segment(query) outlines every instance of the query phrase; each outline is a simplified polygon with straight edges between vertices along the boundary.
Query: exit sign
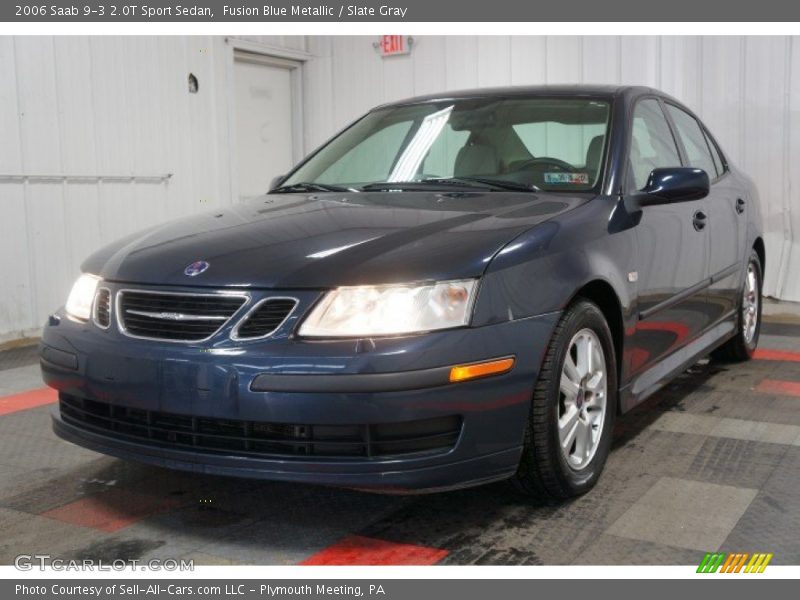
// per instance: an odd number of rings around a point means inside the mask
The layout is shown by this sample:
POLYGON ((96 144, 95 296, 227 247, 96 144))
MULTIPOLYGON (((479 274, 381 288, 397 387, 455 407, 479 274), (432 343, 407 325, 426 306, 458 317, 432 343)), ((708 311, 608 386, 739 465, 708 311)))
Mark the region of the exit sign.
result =
POLYGON ((410 54, 414 39, 410 36, 396 35, 385 35, 380 37, 375 46, 383 57, 402 55, 406 55, 410 54))

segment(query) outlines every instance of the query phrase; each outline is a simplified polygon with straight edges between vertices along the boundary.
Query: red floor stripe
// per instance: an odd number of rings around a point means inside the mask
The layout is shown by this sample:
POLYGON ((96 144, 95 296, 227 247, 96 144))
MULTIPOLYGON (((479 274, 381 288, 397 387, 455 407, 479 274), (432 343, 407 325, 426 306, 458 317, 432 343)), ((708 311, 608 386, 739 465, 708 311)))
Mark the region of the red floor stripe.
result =
POLYGON ((445 550, 408 544, 396 543, 359 536, 350 536, 325 549, 305 560, 301 564, 308 565, 431 565, 441 561, 449 552, 445 550))
POLYGON ((165 498, 116 489, 86 497, 41 514, 43 516, 75 525, 92 528, 111 533, 129 526, 143 519, 181 505, 177 498, 165 498))
POLYGON ((0 397, 0 416, 37 407, 44 405, 51 404, 57 401, 57 395, 56 391, 50 388, 39 389, 4 397, 0 397))
POLYGON ((800 382, 766 379, 756 386, 755 390, 758 392, 772 394, 800 397, 800 382))
POLYGON ((766 349, 757 349, 754 354, 754 358, 760 360, 795 362, 800 362, 800 352, 766 349))

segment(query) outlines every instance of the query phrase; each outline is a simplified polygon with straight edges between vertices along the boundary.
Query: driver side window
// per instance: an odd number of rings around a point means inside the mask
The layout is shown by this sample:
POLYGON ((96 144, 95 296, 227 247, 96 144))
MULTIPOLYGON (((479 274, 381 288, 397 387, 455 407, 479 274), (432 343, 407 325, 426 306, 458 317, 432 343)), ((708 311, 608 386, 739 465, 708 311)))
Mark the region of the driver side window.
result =
POLYGON ((680 156, 669 126, 659 103, 656 99, 646 99, 638 102, 634 110, 630 154, 629 159, 629 177, 632 181, 635 189, 640 190, 644 188, 652 170, 657 168, 681 166, 680 156))

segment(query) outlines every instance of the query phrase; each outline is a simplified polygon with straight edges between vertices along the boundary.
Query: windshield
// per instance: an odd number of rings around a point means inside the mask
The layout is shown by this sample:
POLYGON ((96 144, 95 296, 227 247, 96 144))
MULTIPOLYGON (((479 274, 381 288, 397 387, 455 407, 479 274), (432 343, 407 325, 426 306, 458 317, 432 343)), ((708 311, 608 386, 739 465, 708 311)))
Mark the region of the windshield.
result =
POLYGON ((607 100, 588 98, 537 98, 522 99, 467 99, 416 104, 383 108, 369 113, 334 139, 293 173, 276 191, 285 192, 313 189, 319 191, 386 189, 391 190, 436 188, 443 185, 518 190, 591 191, 600 180, 610 111, 607 100))

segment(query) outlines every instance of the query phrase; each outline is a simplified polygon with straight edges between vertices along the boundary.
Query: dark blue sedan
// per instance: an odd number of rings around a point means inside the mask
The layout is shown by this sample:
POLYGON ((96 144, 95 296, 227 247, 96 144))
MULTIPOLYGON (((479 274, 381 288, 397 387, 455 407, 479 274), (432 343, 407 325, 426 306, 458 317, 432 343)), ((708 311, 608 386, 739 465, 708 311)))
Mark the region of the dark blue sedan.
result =
POLYGON ((49 318, 40 347, 45 381, 60 392, 53 428, 61 438, 109 455, 189 471, 390 491, 440 490, 511 478, 524 492, 562 499, 586 492, 597 482, 608 455, 615 416, 633 407, 709 352, 724 360, 748 360, 758 343, 765 255, 757 193, 751 181, 733 166, 713 136, 693 113, 673 98, 648 88, 579 86, 478 90, 411 99, 373 109, 311 155, 262 197, 223 211, 187 218, 130 236, 96 252, 86 262, 65 306, 49 318))

